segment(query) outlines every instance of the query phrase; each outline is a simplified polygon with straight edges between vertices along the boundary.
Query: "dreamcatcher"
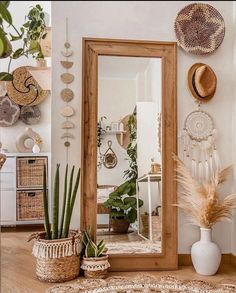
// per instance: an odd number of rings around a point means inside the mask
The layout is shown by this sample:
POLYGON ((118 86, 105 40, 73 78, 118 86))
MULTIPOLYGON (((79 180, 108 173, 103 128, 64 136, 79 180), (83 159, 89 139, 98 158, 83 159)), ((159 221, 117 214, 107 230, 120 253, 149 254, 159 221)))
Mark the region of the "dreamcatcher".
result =
POLYGON ((192 171, 192 175, 200 180, 208 179, 210 175, 214 172, 214 170, 219 168, 220 163, 219 158, 216 147, 216 136, 217 132, 214 126, 213 118, 206 112, 202 111, 199 106, 199 109, 190 113, 187 117, 185 121, 184 128, 183 140, 184 148, 184 159, 188 165, 189 164, 192 171))

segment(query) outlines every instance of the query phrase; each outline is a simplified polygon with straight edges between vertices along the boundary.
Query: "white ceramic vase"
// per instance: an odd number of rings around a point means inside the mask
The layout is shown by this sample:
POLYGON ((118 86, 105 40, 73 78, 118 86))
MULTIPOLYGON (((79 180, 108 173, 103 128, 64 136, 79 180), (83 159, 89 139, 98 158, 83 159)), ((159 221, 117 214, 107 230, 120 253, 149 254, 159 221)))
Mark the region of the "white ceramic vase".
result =
POLYGON ((219 267, 221 260, 221 251, 217 244, 212 241, 212 229, 200 228, 201 233, 201 237, 199 241, 193 244, 191 250, 191 256, 193 264, 194 267, 197 273, 203 275, 214 275, 217 271, 219 267))
POLYGON ((40 148, 38 144, 34 144, 33 149, 32 147, 32 152, 36 154, 39 153, 40 153, 40 148))

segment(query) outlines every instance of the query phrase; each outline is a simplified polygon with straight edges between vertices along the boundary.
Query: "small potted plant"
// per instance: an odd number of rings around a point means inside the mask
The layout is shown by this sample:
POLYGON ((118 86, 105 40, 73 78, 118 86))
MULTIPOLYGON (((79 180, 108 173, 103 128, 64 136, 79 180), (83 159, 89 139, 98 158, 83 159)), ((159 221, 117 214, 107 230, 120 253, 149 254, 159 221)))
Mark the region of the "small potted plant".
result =
POLYGON ((85 247, 85 250, 83 258, 81 267, 84 271, 84 274, 86 278, 105 278, 107 275, 107 270, 110 266, 108 259, 108 255, 104 253, 107 251, 107 250, 105 246, 104 240, 101 240, 97 246, 91 239, 88 232, 86 231, 85 230, 83 237, 83 243, 85 247))
POLYGON ((56 170, 54 185, 52 223, 49 222, 49 216, 47 192, 46 179, 46 167, 44 164, 43 181, 43 198, 44 206, 45 228, 45 232, 37 233, 32 234, 28 241, 35 239, 32 253, 36 259, 36 275, 39 280, 49 282, 64 282, 75 278, 79 275, 80 267, 80 255, 82 244, 82 238, 81 233, 76 230, 69 230, 74 205, 78 189, 80 178, 80 169, 78 170, 75 182, 73 182, 74 171, 75 167, 73 166, 70 176, 69 187, 67 183, 68 165, 66 166, 64 186, 64 193, 61 213, 60 226, 59 223, 59 170, 60 166, 58 163, 56 170))
MULTIPOLYGON (((111 223, 114 233, 127 233, 130 224, 135 222, 137 218, 137 200, 135 196, 136 194, 136 185, 135 180, 128 180, 121 185, 113 192, 109 194, 109 199, 103 204, 107 208, 111 208, 110 216, 112 219, 111 223)), ((143 201, 139 199, 139 207, 143 206, 143 201)))

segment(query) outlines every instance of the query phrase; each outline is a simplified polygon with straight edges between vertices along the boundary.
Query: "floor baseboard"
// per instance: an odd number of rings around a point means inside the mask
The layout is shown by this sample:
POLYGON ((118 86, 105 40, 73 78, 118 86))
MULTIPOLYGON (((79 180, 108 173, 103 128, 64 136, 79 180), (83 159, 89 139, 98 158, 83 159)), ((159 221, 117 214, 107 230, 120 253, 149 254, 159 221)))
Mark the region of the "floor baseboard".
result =
MULTIPOLYGON (((178 257, 178 262, 179 266, 188 266, 192 265, 191 255, 189 254, 179 254, 178 257)), ((235 266, 236 266, 236 256, 232 254, 222 254, 222 256, 221 265, 226 264, 231 264, 235 266)))

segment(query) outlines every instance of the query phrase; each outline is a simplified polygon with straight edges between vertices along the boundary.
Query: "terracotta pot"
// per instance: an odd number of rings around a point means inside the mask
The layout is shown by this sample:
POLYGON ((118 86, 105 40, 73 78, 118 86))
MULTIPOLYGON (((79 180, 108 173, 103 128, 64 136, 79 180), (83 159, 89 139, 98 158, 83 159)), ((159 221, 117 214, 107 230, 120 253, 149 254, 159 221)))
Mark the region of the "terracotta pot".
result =
POLYGON ((108 255, 103 255, 105 256, 97 257, 87 257, 83 256, 82 264, 81 267, 84 271, 84 276, 87 278, 101 279, 106 277, 107 275, 107 271, 110 266, 108 259, 108 255))
POLYGON ((130 223, 124 218, 112 218, 112 222, 111 223, 113 230, 114 233, 127 233, 128 231, 128 227, 129 229, 130 223))

